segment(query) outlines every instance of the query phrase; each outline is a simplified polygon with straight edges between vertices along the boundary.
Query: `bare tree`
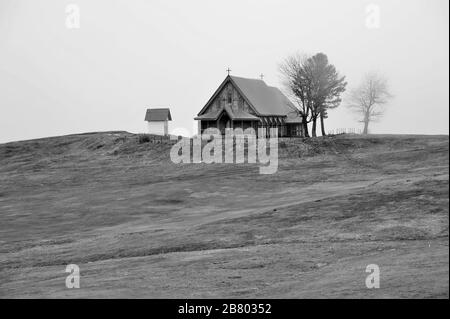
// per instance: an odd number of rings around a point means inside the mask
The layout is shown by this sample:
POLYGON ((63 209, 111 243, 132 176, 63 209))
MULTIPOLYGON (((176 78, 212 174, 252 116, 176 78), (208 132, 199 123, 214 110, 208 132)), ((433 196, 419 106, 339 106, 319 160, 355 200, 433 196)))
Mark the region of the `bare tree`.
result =
POLYGON ((302 132, 304 137, 309 137, 308 124, 311 120, 310 115, 311 107, 311 103, 307 96, 310 89, 310 79, 306 73, 305 68, 308 58, 306 55, 296 54, 286 58, 279 68, 284 78, 283 82, 289 96, 297 104, 298 110, 297 109, 298 114, 302 119, 302 132))
POLYGON ((346 86, 345 77, 340 76, 333 65, 329 64, 327 56, 321 52, 310 57, 298 54, 288 57, 280 66, 280 70, 284 77, 284 84, 293 99, 297 104, 299 114, 302 119, 302 124, 304 136, 308 137, 308 123, 312 122, 312 137, 316 136, 317 121, 320 117, 323 137, 325 135, 324 120, 328 115, 327 110, 337 107, 341 101, 340 95, 345 91, 346 86))
POLYGON ((352 89, 348 97, 347 107, 359 116, 359 122, 364 123, 363 134, 368 134, 369 123, 379 120, 385 113, 384 105, 393 97, 389 91, 387 80, 383 77, 376 73, 373 72, 366 75, 359 87, 352 89))

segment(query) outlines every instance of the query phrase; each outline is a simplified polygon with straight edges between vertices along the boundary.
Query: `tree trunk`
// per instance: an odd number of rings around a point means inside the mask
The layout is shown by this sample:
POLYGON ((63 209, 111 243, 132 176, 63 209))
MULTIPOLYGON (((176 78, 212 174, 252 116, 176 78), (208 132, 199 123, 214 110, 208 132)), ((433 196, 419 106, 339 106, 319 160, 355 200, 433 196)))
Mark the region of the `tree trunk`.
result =
POLYGON ((316 137, 317 136, 316 134, 317 118, 318 117, 314 117, 313 119, 312 130, 312 137, 316 137))
POLYGON ((366 120, 365 119, 364 124, 363 134, 366 135, 368 134, 368 128, 369 122, 370 121, 366 120))
POLYGON ((310 137, 309 134, 308 130, 308 126, 307 117, 302 117, 302 125, 303 133, 304 137, 310 137))
POLYGON ((320 116, 321 126, 321 130, 322 136, 326 136, 326 134, 324 124, 324 118, 322 114, 320 116))

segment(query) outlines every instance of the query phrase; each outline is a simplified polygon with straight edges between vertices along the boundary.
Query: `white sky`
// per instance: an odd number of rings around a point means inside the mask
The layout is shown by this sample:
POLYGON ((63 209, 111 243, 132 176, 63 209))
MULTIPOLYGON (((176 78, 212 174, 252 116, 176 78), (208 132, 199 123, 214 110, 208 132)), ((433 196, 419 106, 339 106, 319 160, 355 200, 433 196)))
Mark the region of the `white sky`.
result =
MULTIPOLYGON (((231 67, 233 75, 256 78, 264 72, 266 84, 280 86, 279 63, 288 55, 298 51, 309 53, 324 52, 341 73, 347 76, 350 87, 357 85, 364 73, 373 70, 383 73, 389 80, 395 98, 389 106, 385 118, 372 126, 372 133, 403 133, 448 134, 449 96, 449 21, 447 0, 339 0, 270 1, 258 0, 197 1, 143 0, 41 0, 0 0, 0 142, 91 131, 122 130, 145 132, 144 114, 147 107, 170 106, 173 118, 171 130, 183 128, 192 131, 193 119, 225 77, 227 67, 231 67), (75 3, 80 7, 80 29, 66 28, 66 4, 75 3), (366 6, 372 2, 380 7, 380 27, 372 30, 366 27, 366 6)), ((327 129, 360 127, 351 113, 342 105, 328 114, 327 129)))

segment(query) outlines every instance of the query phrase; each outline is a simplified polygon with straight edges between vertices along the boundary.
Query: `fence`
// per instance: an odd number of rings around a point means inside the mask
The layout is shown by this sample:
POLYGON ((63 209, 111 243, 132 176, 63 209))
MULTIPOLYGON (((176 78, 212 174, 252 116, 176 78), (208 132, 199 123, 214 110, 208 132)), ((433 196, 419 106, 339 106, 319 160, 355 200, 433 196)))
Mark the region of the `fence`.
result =
POLYGON ((330 135, 349 134, 362 134, 362 129, 348 128, 337 128, 339 129, 329 130, 328 133, 330 135))

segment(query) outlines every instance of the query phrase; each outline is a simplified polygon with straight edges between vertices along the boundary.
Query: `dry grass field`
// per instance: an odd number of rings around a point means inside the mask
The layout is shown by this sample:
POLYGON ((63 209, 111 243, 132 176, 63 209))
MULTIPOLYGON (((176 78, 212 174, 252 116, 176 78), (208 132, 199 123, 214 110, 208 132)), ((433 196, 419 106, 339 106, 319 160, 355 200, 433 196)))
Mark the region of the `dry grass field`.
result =
POLYGON ((260 176, 258 167, 253 164, 173 164, 169 158, 170 143, 138 143, 138 136, 123 131, 84 134, 0 144, 0 298, 303 298, 449 298, 449 136, 377 135, 364 137, 346 135, 306 140, 281 141, 278 173, 260 176), (65 267, 72 263, 79 265, 81 272, 81 289, 67 289, 65 267), (380 265, 380 289, 366 289, 366 267, 369 263, 380 265))

